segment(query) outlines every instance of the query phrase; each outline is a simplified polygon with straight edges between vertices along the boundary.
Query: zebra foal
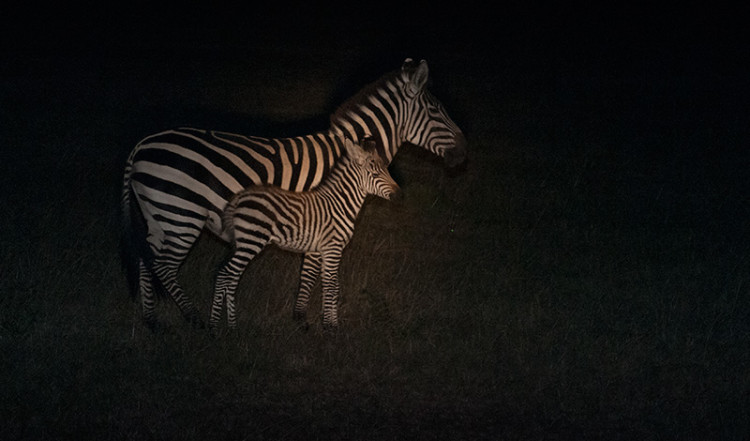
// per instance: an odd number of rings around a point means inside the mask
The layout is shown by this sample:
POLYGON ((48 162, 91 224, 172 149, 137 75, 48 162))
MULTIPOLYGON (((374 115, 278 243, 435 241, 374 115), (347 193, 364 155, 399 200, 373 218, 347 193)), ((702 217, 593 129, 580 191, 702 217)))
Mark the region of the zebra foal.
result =
POLYGON ((339 290, 338 271, 343 250, 353 235, 354 223, 367 195, 375 195, 389 200, 399 189, 382 160, 376 153, 374 143, 366 142, 362 147, 347 138, 344 142, 346 153, 335 166, 329 177, 314 190, 305 192, 293 192, 270 186, 252 186, 232 198, 223 213, 224 234, 234 245, 234 253, 217 275, 209 325, 212 329, 218 326, 225 302, 227 313, 227 327, 236 328, 235 293, 240 277, 251 260, 268 244, 275 244, 283 249, 305 254, 305 261, 321 262, 314 266, 303 265, 300 281, 300 289, 295 306, 295 318, 304 319, 310 289, 319 275, 317 268, 322 268, 323 308, 323 324, 326 329, 338 327, 337 309, 339 290))

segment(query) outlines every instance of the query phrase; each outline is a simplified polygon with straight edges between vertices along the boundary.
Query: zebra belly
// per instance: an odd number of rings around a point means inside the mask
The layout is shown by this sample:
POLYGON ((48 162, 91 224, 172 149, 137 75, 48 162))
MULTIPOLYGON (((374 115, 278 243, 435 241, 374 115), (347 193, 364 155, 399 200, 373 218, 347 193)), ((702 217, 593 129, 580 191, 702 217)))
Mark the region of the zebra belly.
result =
POLYGON ((285 234, 282 231, 276 230, 269 241, 282 249, 297 253, 324 252, 334 249, 343 249, 348 243, 352 235, 352 231, 344 231, 343 234, 336 234, 327 229, 315 234, 310 234, 310 232, 296 232, 296 234, 285 234))
POLYGON ((271 238, 270 242, 285 250, 297 253, 304 253, 320 251, 319 246, 319 242, 310 238, 299 237, 293 238, 284 237, 279 235, 275 235, 271 238))

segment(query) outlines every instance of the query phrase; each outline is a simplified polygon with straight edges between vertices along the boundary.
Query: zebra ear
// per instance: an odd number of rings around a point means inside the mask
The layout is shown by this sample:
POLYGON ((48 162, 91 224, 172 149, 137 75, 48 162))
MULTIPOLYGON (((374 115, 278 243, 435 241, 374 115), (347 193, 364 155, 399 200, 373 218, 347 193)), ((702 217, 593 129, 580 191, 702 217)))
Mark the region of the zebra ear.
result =
POLYGON ((409 91, 415 94, 422 90, 427 82, 429 77, 429 68, 426 60, 421 60, 419 64, 416 68, 412 74, 409 85, 409 91))
POLYGON ((345 140, 345 147, 347 154, 356 164, 360 165, 364 164, 366 160, 367 154, 360 145, 354 142, 347 137, 345 140))
POLYGON ((377 151, 376 150, 376 145, 377 147, 376 140, 372 137, 368 137, 363 140, 359 143, 364 151, 369 153, 377 151))
POLYGON ((402 71, 406 71, 408 69, 412 69, 414 66, 414 62, 412 58, 406 58, 403 63, 402 66, 402 71))

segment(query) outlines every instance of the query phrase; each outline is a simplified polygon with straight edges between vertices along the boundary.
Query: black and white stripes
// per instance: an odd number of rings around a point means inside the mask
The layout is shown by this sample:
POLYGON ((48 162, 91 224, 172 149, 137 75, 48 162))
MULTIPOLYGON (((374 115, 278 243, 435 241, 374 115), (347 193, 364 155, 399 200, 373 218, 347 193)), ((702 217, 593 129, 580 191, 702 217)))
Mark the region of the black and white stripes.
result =
POLYGON ((225 235, 234 243, 234 253, 229 261, 218 273, 210 319, 212 328, 218 324, 226 299, 227 321, 229 328, 236 327, 235 291, 240 278, 249 262, 269 243, 285 249, 305 254, 308 265, 303 265, 300 281, 300 291, 295 308, 295 318, 304 319, 311 287, 322 270, 323 304, 323 325, 328 328, 338 326, 337 304, 339 291, 338 270, 343 250, 353 235, 354 223, 367 195, 375 195, 389 199, 398 189, 381 158, 372 151, 366 151, 346 138, 347 155, 341 158, 328 178, 314 190, 307 192, 293 192, 270 186, 253 186, 235 196, 229 203, 224 212, 225 235))
MULTIPOLYGON (((154 324, 154 282, 163 287, 175 301, 186 318, 196 324, 202 323, 196 309, 177 281, 178 270, 204 227, 227 241, 222 222, 222 213, 227 202, 234 194, 251 185, 271 185, 293 191, 307 191, 319 185, 342 156, 343 136, 358 141, 370 137, 374 140, 377 153, 387 166, 403 143, 413 143, 443 157, 450 166, 462 162, 466 155, 466 139, 439 102, 425 88, 429 72, 426 62, 417 63, 407 59, 401 69, 385 75, 344 103, 331 117, 331 126, 327 131, 294 138, 272 139, 188 128, 170 130, 147 137, 132 151, 125 168, 122 202, 126 225, 145 224, 145 229, 127 228, 134 233, 130 240, 140 243, 133 249, 139 250, 135 260, 139 276, 138 288, 142 301, 144 318, 148 324, 154 324)), ((306 260, 307 267, 316 264, 306 260)))

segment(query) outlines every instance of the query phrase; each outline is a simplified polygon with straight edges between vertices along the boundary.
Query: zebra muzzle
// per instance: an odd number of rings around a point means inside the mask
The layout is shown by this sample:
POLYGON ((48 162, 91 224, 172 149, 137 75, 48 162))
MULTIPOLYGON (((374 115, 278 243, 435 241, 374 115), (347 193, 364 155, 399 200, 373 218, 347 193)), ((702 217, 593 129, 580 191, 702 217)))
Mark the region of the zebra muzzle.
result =
POLYGON ((444 151, 444 160, 446 165, 450 168, 455 168, 466 164, 467 158, 467 141, 463 133, 457 133, 455 137, 455 143, 453 147, 444 151))
POLYGON ((400 187, 394 182, 384 191, 383 195, 384 199, 391 201, 395 201, 400 199, 402 193, 400 187))

